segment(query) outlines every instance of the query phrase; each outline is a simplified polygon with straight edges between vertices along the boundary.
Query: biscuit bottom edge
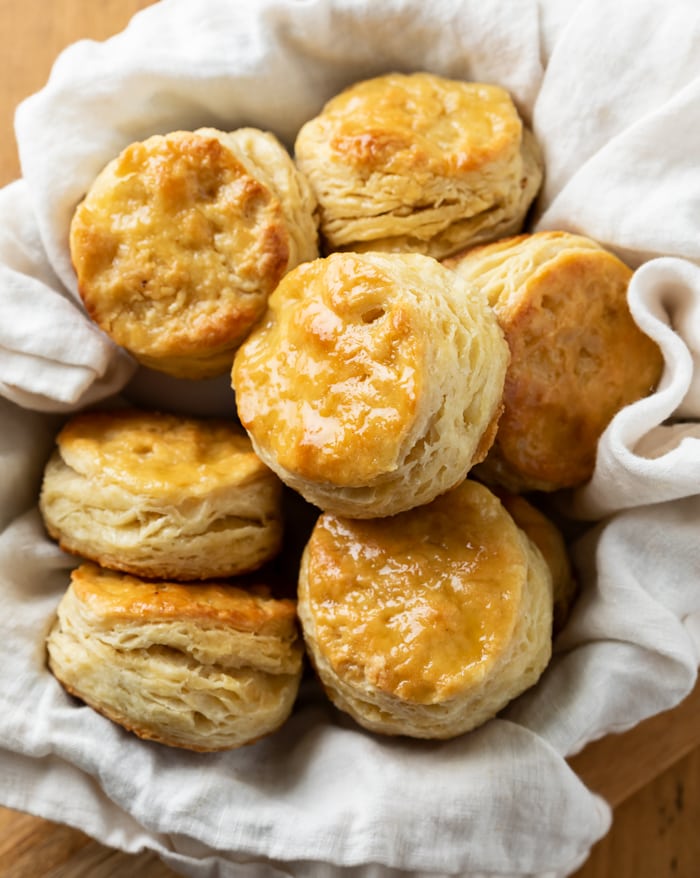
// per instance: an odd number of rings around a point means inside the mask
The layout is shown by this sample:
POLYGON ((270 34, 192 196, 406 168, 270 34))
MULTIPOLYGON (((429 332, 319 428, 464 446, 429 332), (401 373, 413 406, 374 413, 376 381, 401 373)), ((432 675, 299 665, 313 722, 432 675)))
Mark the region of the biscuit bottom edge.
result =
POLYGON ((52 631, 47 644, 49 653, 48 667, 65 691, 108 719, 141 739, 193 752, 213 752, 234 749, 251 744, 279 729, 290 715, 296 698, 301 674, 272 674, 247 668, 228 670, 193 665, 178 658, 174 650, 160 650, 160 655, 114 656, 113 664, 97 660, 87 651, 79 658, 75 639, 60 630, 57 624, 52 631))

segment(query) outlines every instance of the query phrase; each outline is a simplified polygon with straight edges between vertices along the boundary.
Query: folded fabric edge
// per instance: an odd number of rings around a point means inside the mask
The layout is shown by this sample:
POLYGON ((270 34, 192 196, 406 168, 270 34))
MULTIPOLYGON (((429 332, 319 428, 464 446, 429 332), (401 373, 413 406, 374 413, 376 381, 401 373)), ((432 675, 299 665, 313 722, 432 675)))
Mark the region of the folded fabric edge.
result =
POLYGON ((71 386, 71 393, 64 397, 50 396, 39 388, 35 389, 30 383, 20 386, 0 380, 0 395, 19 407, 49 414, 70 413, 113 396, 123 388, 135 372, 137 366, 129 359, 119 358, 116 364, 101 375, 96 371, 75 366, 62 365, 56 372, 54 382, 59 386, 71 386), (66 385, 61 384, 62 379, 66 379, 66 385))

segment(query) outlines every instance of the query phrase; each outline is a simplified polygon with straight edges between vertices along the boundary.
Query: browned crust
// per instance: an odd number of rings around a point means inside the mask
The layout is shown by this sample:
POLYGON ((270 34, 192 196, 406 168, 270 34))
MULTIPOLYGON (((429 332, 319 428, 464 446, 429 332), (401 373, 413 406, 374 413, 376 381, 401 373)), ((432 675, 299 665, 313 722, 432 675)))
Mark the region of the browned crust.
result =
POLYGON ((80 294, 90 318, 144 364, 185 377, 203 377, 227 370, 235 348, 262 313, 268 297, 286 271, 290 256, 289 231, 280 201, 262 182, 251 176, 237 157, 214 137, 184 131, 130 145, 104 171, 76 211, 71 227, 70 246, 80 294))
POLYGON ((286 598, 271 598, 268 588, 262 582, 247 581, 245 590, 231 581, 211 580, 205 582, 185 584, 161 580, 156 581, 101 569, 95 564, 85 563, 72 572, 72 586, 78 600, 87 605, 95 616, 103 620, 118 619, 125 621, 171 621, 179 619, 211 623, 239 631, 260 634, 291 632, 296 629, 296 602, 286 598))

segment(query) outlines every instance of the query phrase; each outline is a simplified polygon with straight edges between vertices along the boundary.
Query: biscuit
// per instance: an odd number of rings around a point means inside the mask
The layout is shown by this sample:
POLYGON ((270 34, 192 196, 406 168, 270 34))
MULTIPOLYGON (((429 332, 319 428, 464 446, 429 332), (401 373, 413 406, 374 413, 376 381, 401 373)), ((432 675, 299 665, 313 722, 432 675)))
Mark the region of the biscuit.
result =
POLYGON ((66 550, 110 568, 145 576, 188 580, 230 576, 256 569, 278 552, 282 537, 281 482, 258 458, 243 430, 228 421, 186 418, 159 413, 118 410, 78 414, 69 420, 57 436, 57 447, 46 466, 39 504, 49 534, 66 550))
POLYGON ((472 465, 483 458, 492 442, 500 409, 508 350, 491 309, 451 272, 431 258, 419 254, 347 253, 305 263, 286 275, 270 299, 267 313, 236 354, 232 376, 239 416, 260 458, 287 484, 319 508, 352 517, 388 516, 426 502, 461 482, 472 465))
POLYGON ((49 668, 65 689, 97 711, 142 738, 175 747, 204 752, 234 748, 247 744, 278 729, 290 714, 297 695, 302 668, 303 647, 298 632, 294 601, 275 599, 263 586, 252 586, 246 590, 220 581, 194 585, 146 581, 87 563, 73 571, 71 583, 59 604, 56 620, 47 638, 49 668))
POLYGON ((512 238, 476 248, 444 261, 475 291, 485 296, 494 309, 510 348, 511 359, 505 384, 503 413, 494 445, 478 477, 517 492, 531 490, 552 491, 586 483, 593 473, 599 437, 618 410, 654 391, 663 370, 663 357, 657 345, 639 329, 629 310, 626 294, 632 271, 615 256, 588 238, 558 231, 546 231, 512 238))
POLYGON ((316 117, 301 127, 295 143, 295 161, 310 181, 320 206, 320 227, 327 249, 413 251, 440 258, 470 245, 518 232, 542 181, 542 158, 532 133, 524 126, 507 91, 495 85, 451 80, 423 72, 408 75, 393 73, 356 83, 329 101, 316 117))
POLYGON ((541 554, 486 486, 469 480, 430 504, 390 518, 362 521, 322 514, 305 549, 300 572, 298 612, 309 656, 330 699, 365 728, 380 733, 425 738, 450 738, 479 726, 537 681, 551 657, 552 605, 551 574, 541 554))
POLYGON ((264 310, 267 298, 285 272, 300 262, 318 256, 314 197, 283 146, 269 133, 247 128, 228 133, 205 127, 194 132, 177 131, 132 144, 104 168, 75 212, 70 229, 70 248, 81 297, 90 318, 145 366, 180 377, 196 379, 214 376, 230 369, 234 350, 264 310))

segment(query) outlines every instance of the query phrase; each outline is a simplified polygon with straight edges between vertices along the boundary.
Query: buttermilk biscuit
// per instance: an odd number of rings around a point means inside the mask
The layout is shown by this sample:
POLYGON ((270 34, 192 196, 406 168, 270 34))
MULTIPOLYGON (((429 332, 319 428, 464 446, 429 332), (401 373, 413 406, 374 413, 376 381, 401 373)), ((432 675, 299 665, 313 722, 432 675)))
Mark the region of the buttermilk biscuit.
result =
POLYGON ((68 422, 57 436, 57 448, 46 466, 39 505, 49 534, 66 550, 110 568, 145 576, 187 580, 229 576, 256 569, 278 552, 282 537, 281 483, 253 452, 249 439, 241 429, 223 420, 198 420, 163 414, 126 411, 78 414, 68 422))
POLYGON ((202 378, 228 371, 235 349, 265 308, 267 298, 287 269, 318 254, 315 203, 309 186, 281 144, 270 133, 248 128, 228 133, 206 128, 191 132, 178 131, 130 145, 102 171, 75 212, 70 231, 70 250, 81 296, 90 317, 120 345, 146 366, 180 377, 202 378))
POLYGON ((505 384, 504 410, 493 447, 478 476, 514 491, 533 490, 550 491, 582 484, 593 474, 599 437, 617 411, 653 391, 660 377, 664 363, 659 348, 634 322, 625 297, 632 271, 612 254, 587 238, 563 232, 541 232, 509 239, 473 249, 445 261, 475 292, 481 292, 493 307, 510 347, 511 359, 505 384))
POLYGON ((525 128, 507 91, 494 85, 454 81, 423 72, 409 75, 393 73, 355 84, 328 102, 317 117, 302 126, 295 144, 295 160, 310 181, 320 205, 321 231, 328 249, 415 251, 440 258, 463 247, 518 232, 542 181, 542 162, 532 133, 525 128))
POLYGON ((47 638, 49 667, 65 689, 97 711, 142 738, 195 751, 223 750, 242 746, 276 730, 288 718, 296 698, 302 667, 302 644, 298 636, 294 601, 273 598, 264 587, 253 586, 247 590, 220 582, 185 586, 169 582, 151 582, 86 564, 73 571, 70 586, 59 604, 57 618, 47 638))
POLYGON ((500 409, 508 350, 491 309, 450 271, 431 258, 417 254, 337 253, 298 267, 285 277, 269 300, 268 312, 236 354, 232 376, 239 414, 261 459, 287 484, 323 510, 360 518, 389 515, 429 501, 460 482, 472 465, 483 458, 492 442, 500 409))
POLYGON ((538 679, 551 657, 552 609, 551 574, 541 554, 486 487, 470 480, 426 506, 386 519, 359 521, 322 514, 307 545, 300 570, 298 611, 309 655, 331 700, 361 725, 376 732, 426 738, 450 738, 485 722, 538 679))

